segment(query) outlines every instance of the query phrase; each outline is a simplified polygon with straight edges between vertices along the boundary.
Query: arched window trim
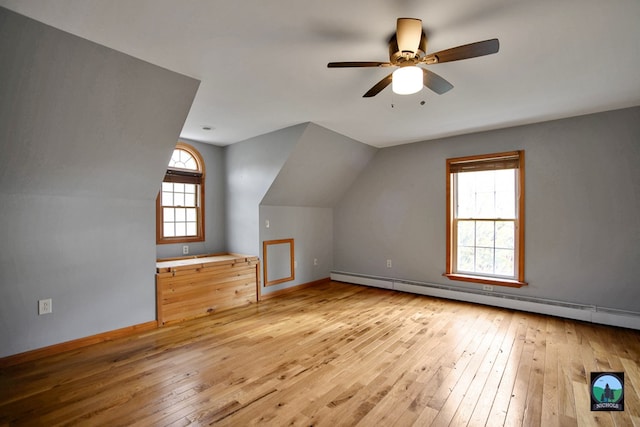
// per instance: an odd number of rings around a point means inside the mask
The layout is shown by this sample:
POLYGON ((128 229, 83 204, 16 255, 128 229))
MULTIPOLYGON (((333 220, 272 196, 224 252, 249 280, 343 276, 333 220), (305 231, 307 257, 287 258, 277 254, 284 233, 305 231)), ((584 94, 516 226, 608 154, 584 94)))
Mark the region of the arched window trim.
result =
POLYGON ((190 154, 194 159, 197 165, 198 170, 171 167, 167 167, 167 171, 162 183, 168 182, 194 184, 197 186, 198 199, 196 212, 197 218, 197 234, 192 236, 164 237, 164 210, 162 204, 162 190, 161 188, 156 199, 156 244, 170 244, 196 242, 205 241, 205 206, 204 202, 205 188, 205 165, 201 154, 192 146, 182 142, 178 142, 173 150, 182 150, 190 154))

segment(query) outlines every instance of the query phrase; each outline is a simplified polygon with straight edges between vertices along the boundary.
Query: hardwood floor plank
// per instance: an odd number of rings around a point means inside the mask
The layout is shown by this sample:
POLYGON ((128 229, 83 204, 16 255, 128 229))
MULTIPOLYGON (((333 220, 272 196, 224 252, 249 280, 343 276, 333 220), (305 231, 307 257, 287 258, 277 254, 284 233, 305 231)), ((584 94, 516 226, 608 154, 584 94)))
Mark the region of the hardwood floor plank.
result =
POLYGON ((542 374, 543 376, 541 414, 541 421, 540 425, 553 425, 558 419, 559 413, 559 383, 560 359, 562 356, 560 353, 562 339, 559 332, 561 327, 560 321, 555 318, 548 318, 546 325, 546 333, 547 337, 546 342, 545 362, 542 374))
MULTIPOLYGON (((499 313, 494 322, 494 328, 497 328, 489 347, 483 357, 477 369, 473 374, 468 388, 460 399, 460 403, 454 416, 450 423, 451 426, 468 425, 471 421, 472 417, 480 401, 486 386, 500 353, 500 349, 507 334, 510 323, 510 316, 505 313, 499 313)), ((476 421, 476 425, 484 424, 486 417, 480 421, 476 421)), ((487 410, 489 409, 491 405, 487 405, 487 410)))
POLYGON ((505 420, 505 425, 510 426, 516 426, 523 425, 526 403, 530 381, 530 377, 535 348, 535 337, 537 334, 540 318, 536 317, 530 317, 527 327, 522 350, 518 364, 518 366, 505 420))
POLYGON ((522 425, 537 426, 541 425, 542 415, 542 408, 543 388, 546 359, 546 318, 541 318, 534 339, 534 348, 531 369, 529 376, 527 394, 522 425))
MULTIPOLYGON (((440 407, 438 415, 434 420, 435 425, 450 425, 459 408, 462 401, 469 391, 469 387, 474 379, 476 379, 482 362, 485 358, 487 353, 496 334, 500 330, 493 321, 490 325, 487 321, 487 330, 483 334, 475 334, 474 339, 475 343, 470 347, 467 353, 468 359, 468 363, 464 366, 455 367, 460 369, 456 383, 450 388, 450 392, 441 408, 440 407), (481 342, 477 342, 481 337, 481 342)), ((456 423, 463 424, 462 419, 458 419, 456 423)), ((461 411, 460 415, 463 416, 461 411)))
POLYGON ((574 395, 576 398, 576 411, 579 426, 601 426, 606 427, 613 426, 614 423, 610 412, 592 412, 590 409, 590 402, 589 387, 582 382, 573 381, 574 391, 574 395))
POLYGON ((492 407, 487 422, 491 421, 497 425, 504 425, 513 393, 519 365, 525 342, 525 335, 527 330, 529 319, 528 315, 520 314, 514 319, 519 323, 515 334, 512 338, 507 360, 503 371, 499 373, 501 379, 493 401, 492 407))
POLYGON ((514 340, 517 335, 520 324, 514 320, 514 313, 508 313, 508 329, 502 339, 498 347, 498 352, 488 377, 477 400, 469 422, 469 426, 481 426, 488 425, 488 421, 497 393, 502 382, 502 378, 510 357, 514 340))
POLYGON ((637 425, 637 420, 640 420, 640 359, 631 360, 624 358, 619 358, 620 363, 619 367, 616 365, 616 371, 620 371, 625 373, 625 412, 627 412, 633 421, 633 425, 637 425))
POLYGON ((0 425, 98 425, 121 426, 243 425, 346 426, 459 426, 542 425, 547 426, 638 425, 640 418, 640 331, 614 328, 460 302, 333 282, 328 282, 231 310, 43 358, 0 368, 0 425), (621 413, 590 412, 588 378, 593 370, 625 371, 625 411, 621 413))

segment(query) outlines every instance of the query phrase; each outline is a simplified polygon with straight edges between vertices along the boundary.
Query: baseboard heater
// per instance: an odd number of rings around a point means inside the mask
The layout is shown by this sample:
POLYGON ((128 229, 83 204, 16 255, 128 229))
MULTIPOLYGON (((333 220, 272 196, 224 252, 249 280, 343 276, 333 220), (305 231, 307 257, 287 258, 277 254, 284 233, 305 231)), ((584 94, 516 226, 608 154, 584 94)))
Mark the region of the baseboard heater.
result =
POLYGON ((335 271, 331 273, 331 280, 399 291, 475 303, 567 318, 588 322, 640 330, 640 313, 590 305, 585 305, 532 297, 524 297, 492 291, 485 291, 421 282, 335 271))

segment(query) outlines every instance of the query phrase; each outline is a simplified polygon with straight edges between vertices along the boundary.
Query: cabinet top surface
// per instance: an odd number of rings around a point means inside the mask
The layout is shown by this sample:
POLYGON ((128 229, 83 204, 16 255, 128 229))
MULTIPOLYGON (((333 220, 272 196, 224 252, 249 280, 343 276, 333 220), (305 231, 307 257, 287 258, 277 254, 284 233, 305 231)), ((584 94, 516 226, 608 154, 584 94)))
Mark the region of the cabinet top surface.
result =
POLYGON ((156 267, 158 271, 165 270, 169 270, 181 267, 187 267, 208 264, 238 262, 242 262, 252 260, 257 260, 257 257, 248 255, 236 254, 219 254, 221 255, 202 256, 190 258, 166 260, 167 261, 157 260, 156 267))

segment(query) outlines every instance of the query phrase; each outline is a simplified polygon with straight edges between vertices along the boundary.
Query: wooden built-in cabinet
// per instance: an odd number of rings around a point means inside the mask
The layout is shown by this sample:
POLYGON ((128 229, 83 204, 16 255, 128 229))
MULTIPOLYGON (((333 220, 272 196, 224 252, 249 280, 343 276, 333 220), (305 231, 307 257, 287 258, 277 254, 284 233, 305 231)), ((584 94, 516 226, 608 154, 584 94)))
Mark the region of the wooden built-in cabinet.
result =
POLYGON ((260 263, 258 257, 238 254, 217 254, 157 261, 156 268, 157 320, 159 326, 204 316, 223 310, 257 302, 258 294, 260 263))

